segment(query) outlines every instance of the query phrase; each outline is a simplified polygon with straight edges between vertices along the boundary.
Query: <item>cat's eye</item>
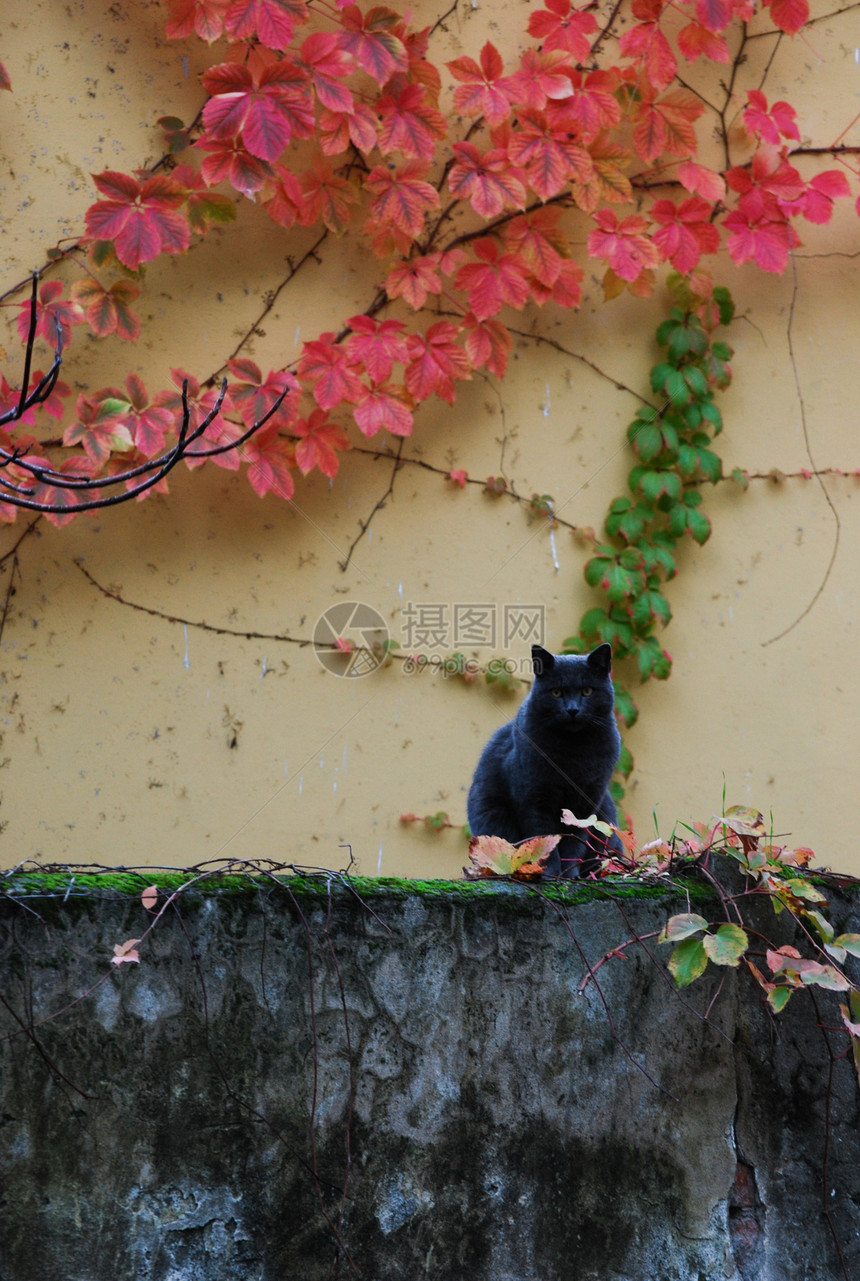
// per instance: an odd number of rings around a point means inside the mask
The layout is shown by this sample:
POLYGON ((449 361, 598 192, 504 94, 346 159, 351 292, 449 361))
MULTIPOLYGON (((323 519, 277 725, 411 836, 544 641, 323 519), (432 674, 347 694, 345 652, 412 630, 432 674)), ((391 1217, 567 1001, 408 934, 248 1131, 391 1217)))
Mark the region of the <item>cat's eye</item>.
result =
POLYGON ((559 688, 553 688, 551 691, 552 696, 559 699, 562 695, 562 690, 559 688))
POLYGON ((592 687, 588 686, 583 686, 581 691, 584 696, 589 696, 592 692, 592 687))

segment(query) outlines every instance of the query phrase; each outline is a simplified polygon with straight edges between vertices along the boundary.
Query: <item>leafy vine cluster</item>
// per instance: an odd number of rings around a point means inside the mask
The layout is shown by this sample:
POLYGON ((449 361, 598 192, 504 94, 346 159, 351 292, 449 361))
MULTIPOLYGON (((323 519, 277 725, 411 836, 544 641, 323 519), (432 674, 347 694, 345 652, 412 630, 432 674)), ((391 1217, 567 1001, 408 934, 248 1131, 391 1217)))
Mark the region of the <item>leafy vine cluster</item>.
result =
MULTIPOLYGON (((256 492, 293 496, 296 472, 334 475, 354 427, 365 437, 410 435, 418 405, 434 396, 453 404, 458 384, 480 367, 501 378, 513 343, 505 315, 530 305, 579 306, 584 273, 573 247, 585 219, 587 254, 604 267, 604 293, 651 294, 661 263, 687 276, 725 244, 734 261, 781 272, 798 238, 795 221, 826 222, 836 199, 849 194, 846 148, 839 148, 842 168, 819 171, 807 180, 789 160, 789 145, 801 139, 792 106, 769 102, 760 88, 733 89, 719 115, 725 136, 726 109, 735 111, 752 155, 721 172, 702 164, 698 154, 709 103, 683 80, 681 63, 731 62, 730 45, 750 39, 748 25, 764 16, 763 34, 798 33, 809 18, 807 0, 683 0, 633 0, 630 25, 621 31, 621 4, 616 4, 601 27, 594 8, 557 0, 530 12, 522 52, 511 67, 492 43, 441 68, 430 59, 431 28, 415 29, 408 17, 384 5, 271 0, 169 0, 166 33, 173 40, 202 39, 220 51, 201 78, 202 104, 192 123, 162 116, 168 151, 152 169, 94 174, 96 193, 79 237, 50 256, 76 262, 70 286, 46 279, 38 290, 36 333, 67 347, 77 326, 135 343, 142 327, 133 309, 144 285, 146 265, 165 254, 182 254, 212 227, 235 219, 237 198, 255 198, 276 224, 356 237, 380 260, 380 285, 360 315, 333 318, 333 328, 305 342, 297 360, 265 372, 237 350, 223 367, 231 386, 220 400, 216 381, 174 369, 173 386, 150 393, 138 377, 75 397, 59 378, 43 401, 22 409, 20 390, 4 378, 0 388, 8 429, 0 442, 0 519, 13 520, 22 499, 39 502, 49 519, 64 524, 87 499, 86 481, 153 460, 189 418, 191 431, 207 416, 203 437, 217 466, 246 470, 256 492), (34 458, 53 486, 20 466, 22 458, 34 458), (51 420, 64 423, 61 437, 44 433, 51 420)), ((23 342, 30 332, 30 304, 23 301, 17 325, 23 342)), ((708 293, 704 274, 693 290, 708 293)))

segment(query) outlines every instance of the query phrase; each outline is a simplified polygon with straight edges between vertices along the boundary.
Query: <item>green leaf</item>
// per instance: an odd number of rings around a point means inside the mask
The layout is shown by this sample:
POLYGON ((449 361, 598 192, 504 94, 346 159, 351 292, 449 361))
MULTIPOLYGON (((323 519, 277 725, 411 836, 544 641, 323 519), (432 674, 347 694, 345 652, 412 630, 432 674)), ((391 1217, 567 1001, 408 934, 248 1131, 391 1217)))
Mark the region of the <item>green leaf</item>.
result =
MULTIPOLYGON (((834 944, 842 948, 848 953, 856 957, 860 957, 860 934, 852 933, 848 933, 837 936, 833 941, 834 944)), ((814 915, 810 912, 809 915, 814 915)))
POLYGON ((697 979, 704 971, 707 965, 707 955, 701 940, 697 938, 687 938, 676 947, 669 959, 668 967, 674 978, 678 987, 685 987, 697 979))
POLYGON ((721 413, 711 399, 706 399, 699 402, 698 403, 701 414, 714 428, 714 434, 719 434, 722 429, 723 423, 721 413))
POLYGON ((616 686, 615 693, 615 704, 616 712, 618 716, 628 728, 633 726, 638 718, 638 710, 632 697, 627 691, 616 686))
MULTIPOLYGON (((586 611, 580 622, 580 629, 585 637, 593 637, 600 634, 600 629, 609 618, 605 610, 598 606, 586 611)), ((565 640, 563 648, 567 648, 570 642, 565 640)), ((570 638, 575 640, 580 644, 580 638, 570 638)))
POLYGON ((578 636, 572 636, 565 639, 562 643, 562 652, 566 653, 583 654, 589 648, 583 638, 578 636))
POLYGON ((690 937, 708 928, 708 921, 699 914, 691 913, 684 913, 671 916, 658 936, 658 943, 677 942, 690 937))
POLYGON ((702 370, 697 365, 690 365, 685 367, 683 373, 686 384, 689 389, 690 393, 698 399, 707 399, 709 395, 709 391, 707 379, 702 370))
POLYGON ((721 924, 715 934, 706 936, 702 943, 709 959, 716 964, 737 967, 749 944, 749 940, 746 933, 740 926, 730 923, 721 924))
POLYGON ((787 1004, 791 996, 793 989, 785 985, 776 985, 767 995, 767 1000, 774 1012, 779 1013, 787 1004))
POLYGON ((716 286, 713 290, 713 298, 717 305, 719 310, 720 320, 723 325, 728 325, 734 317, 734 304, 730 293, 728 289, 722 286, 716 286))
POLYGON ((666 377, 663 387, 664 392, 674 406, 683 406, 690 400, 690 393, 687 381, 684 374, 673 368, 666 377))

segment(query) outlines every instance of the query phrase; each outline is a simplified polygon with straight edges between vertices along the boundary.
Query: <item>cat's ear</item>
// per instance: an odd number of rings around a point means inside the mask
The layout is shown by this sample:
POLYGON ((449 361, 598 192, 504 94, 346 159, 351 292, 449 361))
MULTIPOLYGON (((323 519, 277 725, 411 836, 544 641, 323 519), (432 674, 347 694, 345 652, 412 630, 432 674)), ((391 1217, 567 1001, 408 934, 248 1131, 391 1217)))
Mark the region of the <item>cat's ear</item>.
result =
POLYGON ((532 658, 535 677, 539 677, 551 670, 555 663, 555 656, 540 645, 532 644, 532 658))
POLYGON ((590 652, 587 657, 587 662, 590 668, 598 672, 601 676, 605 677, 609 675, 611 669, 612 651, 610 643, 603 643, 590 652))

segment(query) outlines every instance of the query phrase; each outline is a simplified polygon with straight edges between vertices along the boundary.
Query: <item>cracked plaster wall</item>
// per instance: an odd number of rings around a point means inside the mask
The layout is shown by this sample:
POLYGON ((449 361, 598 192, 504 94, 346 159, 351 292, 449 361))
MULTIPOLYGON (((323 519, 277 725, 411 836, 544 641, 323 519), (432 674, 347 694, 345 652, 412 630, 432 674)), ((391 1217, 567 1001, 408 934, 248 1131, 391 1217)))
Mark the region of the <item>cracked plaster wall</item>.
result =
MULTIPOLYGON (((256 497, 245 482, 215 468, 176 476, 169 495, 82 518, 62 531, 42 526, 22 542, 0 648, 0 860, 190 864, 218 855, 289 857, 338 867, 348 841, 364 874, 458 875, 464 857, 459 832, 401 834, 399 814, 448 811, 456 825, 465 819, 465 792, 483 741, 517 705, 491 688, 391 669, 352 683, 326 674, 309 648, 275 639, 308 640, 322 611, 346 599, 369 603, 408 649, 406 606, 488 604, 499 621, 505 605, 545 607, 547 645, 558 648, 595 600, 581 577, 587 550, 562 526, 552 542, 518 504, 444 483, 450 466, 480 478, 503 471, 520 494, 551 493, 571 524, 598 526, 631 467, 623 433, 646 389, 663 298, 602 301, 599 271, 589 271, 579 313, 524 312, 504 384, 478 375, 460 389, 456 407, 426 403, 396 473, 393 461, 355 450, 331 484, 320 474, 299 481, 294 505, 256 497), (104 595, 77 568, 79 558, 96 582, 128 602, 104 595)), ((669 594, 675 617, 664 639, 675 660, 671 681, 642 688, 640 720, 627 737, 637 765, 627 801, 641 833, 679 821, 708 818, 722 802, 754 804, 831 866, 860 871, 844 808, 860 766, 860 690, 849 661, 857 629, 856 560, 860 531, 856 478, 824 480, 833 508, 816 482, 754 483, 746 497, 727 484, 706 497, 715 532, 705 548, 688 548, 669 594), (835 550, 832 572, 810 612, 779 641, 815 597, 835 550)), ((0 294, 27 277, 59 239, 77 236, 93 192, 90 173, 151 164, 161 152, 160 115, 192 118, 200 106, 201 47, 162 39, 166 7, 158 0, 5 0, 0 15, 0 52, 14 89, 0 96, 0 294)), ((188 253, 148 265, 139 343, 74 338, 63 374, 76 393, 120 382, 132 366, 151 391, 167 386, 172 365, 206 378, 236 346, 266 369, 295 357, 303 339, 338 326, 375 296, 381 268, 348 240, 330 242, 285 284, 313 237, 307 230, 287 238, 257 205, 243 202, 237 227, 217 228, 188 253)), ((719 443, 728 471, 858 466, 855 397, 849 393, 858 347, 858 220, 845 203, 831 227, 802 226, 805 245, 783 278, 717 261, 715 272, 737 298, 735 384, 721 400, 726 427, 719 443)), ((855 142, 858 87, 856 12, 814 0, 809 36, 749 41, 743 75, 796 105, 808 143, 855 142)), ((432 37, 431 55, 439 65, 492 39, 506 54, 514 51, 527 9, 519 0, 418 1, 410 6, 419 24, 449 16, 432 37)), ((522 663, 529 644, 500 636, 491 651, 522 663)), ((697 63, 685 72, 715 96, 725 68, 715 67, 711 84, 697 63)), ((3 370, 14 368, 18 345, 1 334, 3 370)), ((0 532, 0 557, 19 539, 18 527, 0 532)), ((0 599, 5 599, 11 562, 0 571, 0 599)), ((450 629, 438 655, 459 648, 450 629)))
MULTIPOLYGON (((836 1061, 828 1096, 828 1059, 812 1005, 798 995, 775 1024, 764 1015, 744 975, 729 974, 707 1020, 701 1017, 715 990, 709 981, 679 996, 636 944, 599 969, 600 988, 578 992, 586 968, 624 938, 658 929, 673 904, 668 898, 555 906, 520 888, 372 892, 366 902, 339 883, 290 893, 265 885, 245 894, 187 893, 141 945, 141 963, 109 969, 112 944, 143 931, 138 899, 36 898, 0 902, 0 1048, 0 1280, 5 1281, 322 1281, 328 1279, 480 1281, 833 1281, 842 1273, 831 1233, 821 1214, 823 1157, 827 1146, 825 1197, 850 1277, 860 1268, 860 1145, 856 1082, 848 1061, 836 1061), (111 969, 92 997, 51 1018, 111 969), (19 1033, 15 1015, 34 1029, 34 1041, 19 1033)), ((830 910, 838 930, 858 929, 858 902, 836 897, 830 910)))

